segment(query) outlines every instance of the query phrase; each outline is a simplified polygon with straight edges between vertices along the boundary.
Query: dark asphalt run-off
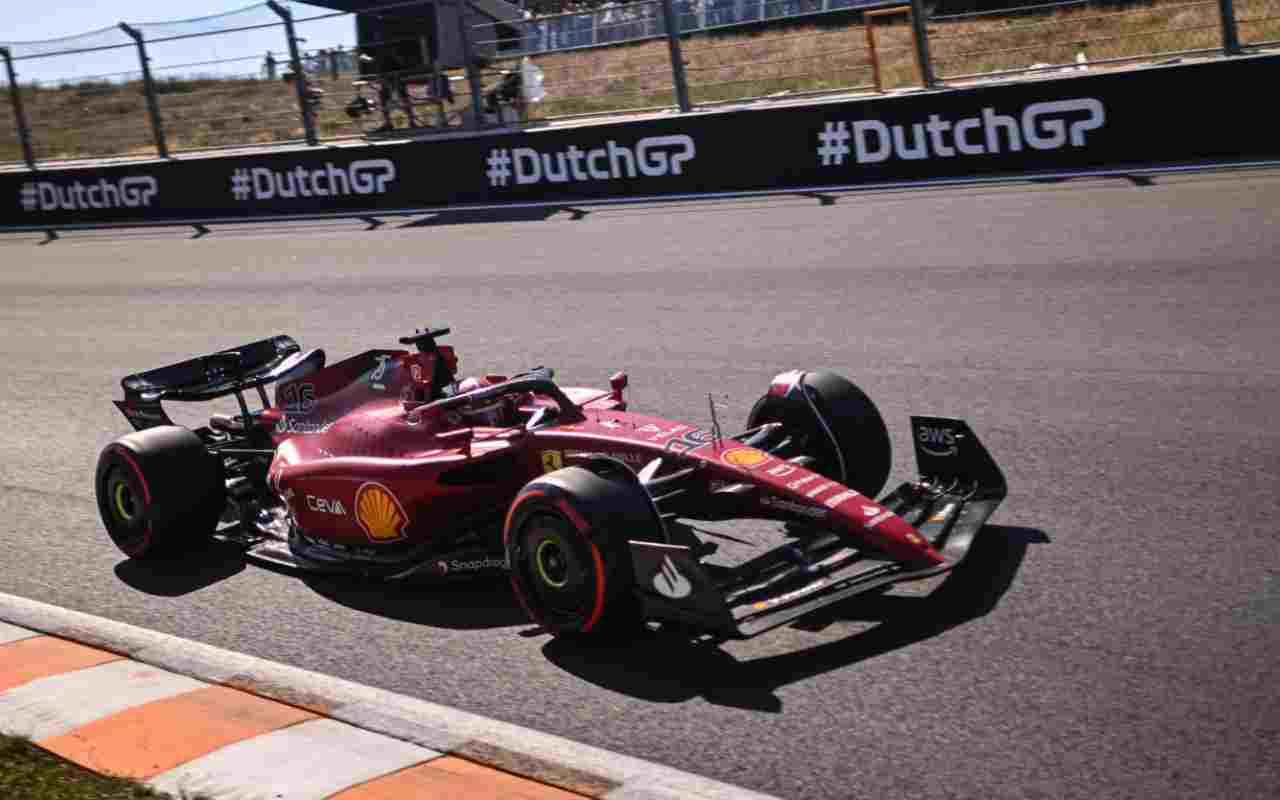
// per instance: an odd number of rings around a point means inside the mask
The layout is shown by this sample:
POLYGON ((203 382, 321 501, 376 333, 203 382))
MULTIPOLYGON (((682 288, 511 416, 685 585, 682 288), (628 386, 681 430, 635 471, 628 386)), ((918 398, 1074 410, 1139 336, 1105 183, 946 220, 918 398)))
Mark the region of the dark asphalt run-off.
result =
MULTIPOLYGON (((172 229, 0 237, 0 349, 6 369, 0 449, 0 590, 479 713, 770 793, 796 798, 1271 798, 1280 779, 1280 617, 1278 356, 1280 172, 1237 172, 1154 178, 840 195, 834 205, 803 197, 562 212, 538 211, 430 216, 373 229, 354 222, 218 227, 207 235, 172 229), (929 412, 966 418, 1007 472, 1011 492, 966 567, 954 576, 839 605, 800 625, 717 647, 662 636, 608 648, 587 648, 535 634, 504 584, 394 588, 293 577, 243 564, 221 549, 160 572, 124 560, 100 528, 91 482, 98 449, 129 428, 111 404, 123 375, 284 331, 337 357, 382 345, 426 323, 452 326, 464 373, 511 372, 546 363, 565 385, 603 385, 617 368, 629 371, 631 408, 704 424, 711 391, 726 429, 740 424, 772 375, 789 368, 831 367, 856 381, 879 403, 894 436, 896 480, 912 477, 908 415, 929 412)), ((210 409, 187 407, 176 416, 192 424, 210 409)))

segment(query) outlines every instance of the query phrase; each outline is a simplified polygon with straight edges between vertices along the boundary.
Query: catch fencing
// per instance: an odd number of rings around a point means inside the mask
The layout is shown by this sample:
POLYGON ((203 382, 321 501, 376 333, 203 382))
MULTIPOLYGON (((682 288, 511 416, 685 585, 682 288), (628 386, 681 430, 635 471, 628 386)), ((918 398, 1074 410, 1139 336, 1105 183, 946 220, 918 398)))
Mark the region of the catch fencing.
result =
MULTIPOLYGON (((738 100, 871 89, 872 69, 863 26, 853 19, 838 28, 788 28, 747 36, 724 35, 733 26, 818 12, 822 3, 752 2, 734 12, 733 7, 702 6, 696 16, 688 12, 689 3, 672 2, 669 12, 659 0, 648 0, 589 14, 564 15, 525 23, 524 47, 503 52, 500 60, 510 69, 529 52, 541 53, 537 62, 543 73, 546 98, 528 111, 532 119, 550 119, 615 112, 682 108, 681 93, 693 107, 738 100), (688 35, 688 31, 705 32, 720 29, 719 35, 688 35), (558 37, 552 24, 566 23, 558 37), (668 13, 676 25, 668 25, 668 13)), ((885 61, 913 52, 909 38, 879 51, 885 61)), ((884 0, 845 0, 841 8, 885 6, 884 0)), ((491 26, 479 26, 476 36, 480 42, 492 41, 491 26)))
POLYGON ((1262 47, 1280 45, 1280 0, 1235 0, 1235 13, 1241 45, 1249 47, 1262 47))
MULTIPOLYGON (((533 55, 647 40, 666 36, 667 27, 660 3, 640 2, 627 3, 605 2, 600 7, 557 14, 531 15, 524 21, 517 23, 519 45, 507 53, 514 56, 533 55)), ((676 28, 682 35, 708 32, 772 21, 793 20, 853 10, 883 4, 881 0, 674 0, 671 4, 676 28)), ((501 40, 492 24, 476 26, 478 41, 495 43, 501 40)))
POLYGON ((999 12, 999 24, 993 24, 994 11, 933 17, 930 43, 939 78, 956 80, 1055 70, 1065 68, 1083 70, 1100 66, 1214 53, 1224 49, 1224 8, 1231 8, 1219 0, 1184 1, 1127 7, 1095 0, 1069 0, 1065 2, 1045 3, 999 12))
MULTIPOLYGON (((268 2, 209 17, 161 23, 126 24, 51 41, 0 44, 0 163, 38 168, 80 158, 132 158, 282 143, 303 147, 328 142, 503 127, 512 123, 631 111, 679 112, 734 102, 894 90, 1062 71, 1098 71, 1129 62, 1160 62, 1212 53, 1243 54, 1280 43, 1280 0, 1158 0, 1136 4, 1114 0, 1072 0, 958 14, 930 15, 922 0, 644 0, 558 15, 532 16, 500 26, 488 23, 461 27, 468 45, 479 52, 502 47, 493 57, 469 63, 465 69, 371 71, 355 40, 355 14, 268 2), (500 93, 514 74, 529 79, 535 66, 545 95, 537 102, 500 93)), ((388 8, 421 5, 425 0, 395 0, 388 8)))

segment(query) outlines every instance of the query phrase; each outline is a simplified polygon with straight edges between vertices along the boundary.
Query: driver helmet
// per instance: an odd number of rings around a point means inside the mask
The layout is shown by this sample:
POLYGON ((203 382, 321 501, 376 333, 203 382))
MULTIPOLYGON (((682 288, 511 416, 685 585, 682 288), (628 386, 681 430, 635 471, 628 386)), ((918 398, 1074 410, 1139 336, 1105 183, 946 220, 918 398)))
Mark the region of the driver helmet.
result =
MULTIPOLYGON (((515 417, 515 410, 514 398, 505 394, 481 405, 463 407, 458 410, 467 425, 474 427, 507 427, 515 417)), ((501 381, 491 381, 487 378, 469 377, 457 383, 452 394, 461 394, 479 389, 501 381)))

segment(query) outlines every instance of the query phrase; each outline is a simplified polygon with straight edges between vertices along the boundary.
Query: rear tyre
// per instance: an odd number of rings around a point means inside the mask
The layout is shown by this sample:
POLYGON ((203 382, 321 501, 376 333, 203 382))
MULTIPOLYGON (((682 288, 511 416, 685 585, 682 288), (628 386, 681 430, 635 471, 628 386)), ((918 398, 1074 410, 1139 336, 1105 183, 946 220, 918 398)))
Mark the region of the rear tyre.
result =
POLYGON ((780 421, 787 432, 798 439, 800 452, 816 458, 815 470, 833 480, 837 480, 869 497, 874 497, 883 489, 891 468, 892 454, 888 431, 876 406, 859 388, 841 376, 828 371, 811 371, 803 374, 802 384, 785 395, 766 394, 755 403, 748 417, 748 428, 780 421), (814 415, 814 406, 821 415, 822 421, 814 415), (801 395, 801 390, 808 394, 809 400, 801 395))
POLYGON ((639 606, 633 591, 634 575, 628 539, 663 539, 662 526, 647 493, 624 465, 592 464, 595 470, 576 466, 555 471, 529 482, 513 500, 504 529, 504 540, 513 589, 530 617, 556 636, 601 639, 637 630, 640 623, 639 606))
POLYGON ((98 506, 105 527, 114 544, 129 558, 146 559, 177 555, 208 538, 215 530, 226 501, 220 462, 206 450, 205 445, 195 433, 177 426, 161 426, 126 435, 104 448, 98 460, 95 483, 98 506))

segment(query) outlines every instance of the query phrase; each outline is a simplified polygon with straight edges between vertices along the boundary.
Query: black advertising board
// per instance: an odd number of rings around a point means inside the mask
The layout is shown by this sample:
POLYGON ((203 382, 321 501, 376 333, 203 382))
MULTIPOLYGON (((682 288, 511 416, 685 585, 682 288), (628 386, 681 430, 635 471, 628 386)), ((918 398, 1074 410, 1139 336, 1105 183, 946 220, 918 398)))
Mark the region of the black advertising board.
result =
POLYGON ((1052 78, 821 104, 668 115, 641 121, 499 133, 393 144, 269 151, 254 154, 31 172, 0 173, 0 230, 99 224, 258 219, 282 216, 374 213, 513 203, 569 204, 594 200, 656 198, 770 190, 807 190, 906 182, 1188 164, 1233 163, 1280 159, 1280 143, 1259 88, 1280 84, 1280 56, 1264 56, 1103 73, 1078 73, 1052 78))

